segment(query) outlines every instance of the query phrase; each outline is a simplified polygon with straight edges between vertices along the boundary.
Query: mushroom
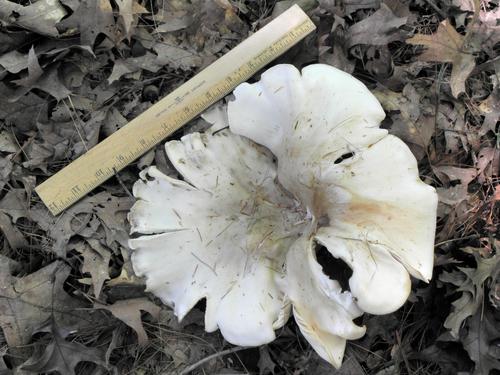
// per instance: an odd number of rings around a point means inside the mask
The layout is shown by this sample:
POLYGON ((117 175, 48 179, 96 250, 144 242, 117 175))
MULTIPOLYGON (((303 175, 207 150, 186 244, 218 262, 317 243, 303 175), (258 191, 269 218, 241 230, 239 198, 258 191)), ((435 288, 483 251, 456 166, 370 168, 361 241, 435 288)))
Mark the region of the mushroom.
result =
POLYGON ((254 346, 268 343, 275 338, 275 330, 284 325, 292 313, 301 331, 318 354, 337 368, 341 366, 346 340, 364 336, 365 329, 352 321, 364 313, 385 314, 395 311, 405 303, 410 291, 410 275, 428 282, 432 274, 437 197, 435 189, 420 181, 416 160, 404 142, 378 127, 385 115, 377 100, 362 83, 351 76, 330 66, 315 63, 299 71, 291 65, 277 65, 264 72, 256 84, 243 83, 234 90, 234 100, 228 103, 227 112, 216 116, 212 112, 208 117, 214 121, 227 121, 229 128, 210 134, 193 133, 166 144, 166 153, 184 181, 166 176, 153 166, 142 172, 132 191, 137 199, 129 214, 131 232, 142 235, 130 240, 134 270, 140 276, 145 276, 147 289, 172 308, 180 320, 201 299, 206 298, 205 327, 210 332, 219 329, 227 341, 237 345, 254 346), (327 276, 316 258, 315 248, 320 245, 326 247, 332 256, 345 262, 352 270, 348 290, 343 290, 339 282, 327 276))

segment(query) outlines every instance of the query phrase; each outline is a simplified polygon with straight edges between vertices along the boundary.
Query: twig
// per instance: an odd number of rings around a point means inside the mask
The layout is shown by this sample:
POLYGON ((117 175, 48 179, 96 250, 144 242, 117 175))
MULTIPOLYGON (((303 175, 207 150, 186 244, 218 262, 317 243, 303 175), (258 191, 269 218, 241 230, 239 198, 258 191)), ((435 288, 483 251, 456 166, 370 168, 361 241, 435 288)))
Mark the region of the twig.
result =
MULTIPOLYGON (((437 154, 438 140, 438 117, 440 102, 441 83, 443 79, 444 74, 447 68, 448 64, 444 63, 441 67, 437 77, 436 84, 436 88, 435 97, 436 99, 434 109, 434 145, 435 151, 437 154)), ((430 161, 431 160, 429 156, 429 163, 430 161)))
POLYGON ((443 19, 447 19, 448 18, 445 12, 438 7, 433 0, 424 0, 443 18, 443 19))
POLYGON ((133 195, 125 185, 118 174, 118 172, 115 167, 113 167, 113 171, 119 183, 124 190, 130 198, 134 198, 134 196, 133 195))
MULTIPOLYGON (((184 369, 180 374, 181 375, 186 375, 207 362, 208 362, 213 359, 240 351, 245 350, 250 348, 248 347, 237 346, 211 355, 206 357, 191 365, 184 369)), ((165 375, 167 374, 163 374, 161 375, 165 375)))
POLYGON ((497 65, 500 61, 500 56, 498 56, 483 63, 476 66, 473 70, 471 74, 471 76, 479 73, 484 70, 489 69, 493 69, 496 63, 497 65))
POLYGON ((413 375, 413 372, 410 365, 407 357, 402 346, 402 344, 401 337, 399 331, 396 330, 395 334, 399 348, 398 353, 399 351, 398 355, 399 353, 403 359, 405 366, 409 375, 413 375))
MULTIPOLYGON (((85 140, 82 134, 82 132, 79 128, 79 125, 77 125, 77 122, 73 116, 73 114, 70 108, 64 100, 62 100, 62 101, 66 108, 70 116, 75 128, 78 135, 86 151, 89 151, 85 140)), ((74 111, 75 109, 70 96, 68 94, 67 98, 73 109, 74 111)), ((82 129, 83 131, 83 126, 82 129)))
POLYGON ((479 235, 475 234, 473 235, 471 235, 459 238, 455 238, 443 241, 435 244, 434 246, 435 248, 444 244, 452 242, 464 240, 471 239, 476 239, 480 237, 479 235))

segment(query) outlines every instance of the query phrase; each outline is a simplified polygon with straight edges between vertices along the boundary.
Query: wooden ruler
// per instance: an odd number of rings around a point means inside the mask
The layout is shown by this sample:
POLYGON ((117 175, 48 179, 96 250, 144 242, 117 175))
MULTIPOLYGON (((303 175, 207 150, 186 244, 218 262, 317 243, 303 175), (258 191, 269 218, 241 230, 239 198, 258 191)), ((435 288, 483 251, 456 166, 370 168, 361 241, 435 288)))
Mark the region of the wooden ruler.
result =
POLYGON ((316 28, 314 24, 296 4, 261 29, 140 115, 34 189, 53 215, 57 215, 125 167, 196 116, 229 93, 240 83, 245 81, 263 67, 297 43, 316 28))

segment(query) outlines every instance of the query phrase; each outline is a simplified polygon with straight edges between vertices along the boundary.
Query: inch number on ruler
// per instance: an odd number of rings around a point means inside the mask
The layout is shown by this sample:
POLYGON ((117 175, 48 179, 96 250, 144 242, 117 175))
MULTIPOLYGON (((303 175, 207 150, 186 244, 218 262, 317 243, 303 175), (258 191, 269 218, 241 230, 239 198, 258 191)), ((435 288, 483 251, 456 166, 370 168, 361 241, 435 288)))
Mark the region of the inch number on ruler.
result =
POLYGON ((80 199, 116 173, 149 150, 211 105, 229 93, 240 83, 248 79, 259 70, 298 42, 315 29, 314 24, 296 4, 251 36, 154 105, 40 185, 35 190, 52 213, 56 215, 80 199))

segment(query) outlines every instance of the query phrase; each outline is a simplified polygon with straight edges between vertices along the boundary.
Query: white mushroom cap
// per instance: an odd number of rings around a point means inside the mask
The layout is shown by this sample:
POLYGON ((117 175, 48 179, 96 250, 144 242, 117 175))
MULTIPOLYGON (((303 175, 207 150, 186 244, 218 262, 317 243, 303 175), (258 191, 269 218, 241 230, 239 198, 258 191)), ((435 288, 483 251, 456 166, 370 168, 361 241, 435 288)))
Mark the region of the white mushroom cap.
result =
POLYGON ((385 114, 375 98, 361 82, 334 68, 319 64, 306 67, 301 73, 291 65, 278 65, 265 72, 258 83, 238 85, 226 114, 219 109, 205 117, 221 128, 227 120, 231 129, 204 135, 194 133, 166 144, 168 157, 185 180, 181 181, 166 176, 153 167, 141 173, 141 180, 134 185, 134 195, 138 198, 129 215, 133 233, 145 234, 131 241, 135 273, 145 276, 148 290, 160 297, 181 318, 203 297, 207 301, 205 324, 208 332, 219 328, 228 341, 241 345, 259 345, 274 340, 274 330, 287 322, 291 307, 301 331, 319 355, 337 367, 341 366, 346 340, 360 338, 366 330, 352 322, 365 311, 379 315, 395 311, 405 302, 410 291, 410 274, 427 282, 432 275, 433 251, 437 197, 434 189, 420 181, 415 159, 403 142, 378 127, 385 114), (349 281, 350 291, 343 291, 339 283, 325 275, 315 256, 316 243, 324 245, 334 257, 342 259, 354 271, 349 281), (277 158, 277 166, 270 152, 255 143, 266 146, 277 158))
POLYGON ((229 342, 239 345, 257 345, 272 341, 275 337, 274 330, 286 322, 288 307, 284 294, 274 282, 275 273, 280 271, 286 252, 298 235, 303 216, 295 203, 275 183, 276 170, 271 157, 266 150, 239 136, 224 131, 212 136, 204 136, 194 133, 167 144, 167 153, 171 161, 187 182, 176 180, 166 176, 153 167, 141 173, 141 180, 134 185, 133 193, 138 199, 129 214, 132 233, 151 234, 130 240, 130 247, 135 250, 132 257, 135 273, 146 276, 147 289, 173 308, 180 320, 202 297, 207 299, 205 322, 207 331, 219 329, 229 342))
POLYGON ((433 251, 437 197, 435 190, 419 179, 416 160, 403 142, 378 126, 385 116, 379 103, 364 85, 346 73, 327 65, 317 64, 303 68, 302 75, 293 65, 278 65, 263 73, 260 81, 254 84, 242 84, 234 90, 235 100, 229 103, 228 113, 231 130, 266 146, 276 155, 278 162, 278 177, 283 186, 308 208, 319 223, 315 238, 328 248, 332 255, 345 261, 354 270, 350 282, 351 291, 364 311, 376 314, 392 312, 405 302, 410 291, 409 274, 428 282, 432 275, 433 251), (352 156, 344 160, 338 159, 347 154, 352 156))

